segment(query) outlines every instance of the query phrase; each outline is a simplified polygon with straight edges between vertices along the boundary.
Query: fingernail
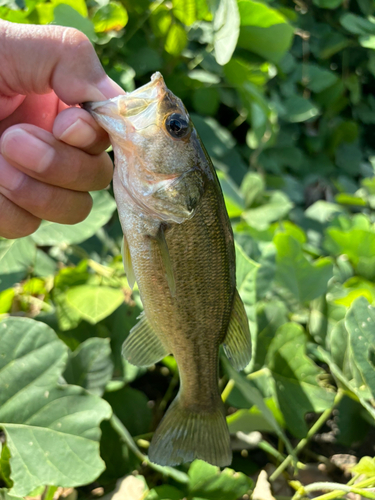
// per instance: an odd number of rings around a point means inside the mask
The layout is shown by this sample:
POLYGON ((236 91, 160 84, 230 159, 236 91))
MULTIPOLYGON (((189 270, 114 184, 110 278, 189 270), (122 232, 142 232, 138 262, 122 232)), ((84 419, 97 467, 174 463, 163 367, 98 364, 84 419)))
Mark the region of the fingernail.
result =
POLYGON ((79 118, 71 125, 59 136, 57 138, 72 146, 81 148, 89 146, 94 143, 96 137, 96 133, 92 127, 87 123, 83 120, 79 118))
POLYGON ((1 153, 8 159, 24 167, 39 173, 43 172, 51 164, 54 154, 54 149, 46 143, 22 129, 12 129, 4 133, 1 139, 1 153))
POLYGON ((7 163, 5 159, 0 155, 0 189, 2 187, 9 191, 13 191, 17 189, 22 183, 25 177, 25 175, 17 169, 7 163))
POLYGON ((125 94, 125 91, 116 83, 110 78, 107 76, 97 84, 97 87, 106 99, 110 99, 110 98, 118 96, 120 94, 125 94))

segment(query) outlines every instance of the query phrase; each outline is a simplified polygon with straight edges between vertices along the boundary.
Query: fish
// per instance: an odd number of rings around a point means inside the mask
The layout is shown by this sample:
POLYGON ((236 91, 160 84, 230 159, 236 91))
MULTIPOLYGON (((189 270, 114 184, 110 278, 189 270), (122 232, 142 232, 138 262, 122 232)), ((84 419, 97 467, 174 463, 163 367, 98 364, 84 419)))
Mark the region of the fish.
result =
POLYGON ((243 303, 236 288, 234 238, 220 185, 213 165, 181 100, 168 89, 161 74, 157 71, 148 83, 133 91, 105 101, 84 103, 84 107, 109 134, 115 157, 113 187, 123 234, 123 261, 129 285, 137 283, 144 310, 123 345, 123 356, 135 366, 151 366, 172 353, 179 369, 180 387, 176 397, 167 410, 152 438, 148 452, 149 460, 157 464, 172 466, 199 459, 220 467, 229 466, 232 460, 230 437, 225 416, 225 407, 219 391, 219 351, 221 343, 231 364, 239 371, 249 364, 252 348, 248 320, 243 303))

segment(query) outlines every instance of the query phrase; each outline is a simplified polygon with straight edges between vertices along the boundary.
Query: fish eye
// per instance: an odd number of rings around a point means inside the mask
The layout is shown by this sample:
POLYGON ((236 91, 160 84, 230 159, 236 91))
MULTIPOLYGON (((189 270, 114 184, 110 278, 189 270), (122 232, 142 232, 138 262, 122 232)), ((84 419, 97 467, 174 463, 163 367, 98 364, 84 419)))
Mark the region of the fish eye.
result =
POLYGON ((171 136, 179 139, 184 137, 188 134, 190 130, 190 126, 188 121, 181 115, 177 113, 173 113, 168 116, 165 122, 166 129, 171 136))

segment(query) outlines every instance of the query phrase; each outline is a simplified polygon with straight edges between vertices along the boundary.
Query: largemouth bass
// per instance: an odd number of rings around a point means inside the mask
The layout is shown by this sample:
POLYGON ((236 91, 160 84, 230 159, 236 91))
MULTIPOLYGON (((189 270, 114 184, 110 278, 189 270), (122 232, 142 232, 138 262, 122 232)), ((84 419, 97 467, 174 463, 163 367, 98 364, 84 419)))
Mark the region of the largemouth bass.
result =
POLYGON ((153 436, 149 450, 149 460, 161 465, 175 465, 198 458, 222 467, 230 464, 232 459, 229 434, 225 418, 225 410, 218 387, 219 345, 223 344, 226 355, 237 370, 243 369, 251 358, 251 343, 247 317, 235 283, 235 254, 233 236, 222 193, 213 165, 202 144, 183 104, 166 86, 160 73, 155 73, 148 84, 130 93, 103 102, 87 103, 83 105, 109 134, 115 155, 114 190, 124 236, 123 253, 124 266, 130 286, 137 282, 144 309, 139 321, 131 331, 123 347, 123 354, 130 363, 139 366, 150 366, 172 353, 176 359, 180 376, 180 389, 153 436))

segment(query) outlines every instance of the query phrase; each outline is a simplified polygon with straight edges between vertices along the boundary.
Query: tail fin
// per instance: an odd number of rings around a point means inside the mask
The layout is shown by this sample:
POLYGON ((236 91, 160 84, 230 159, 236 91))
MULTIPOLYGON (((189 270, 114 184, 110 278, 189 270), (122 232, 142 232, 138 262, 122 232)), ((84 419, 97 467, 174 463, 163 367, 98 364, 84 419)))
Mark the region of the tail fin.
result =
POLYGON ((195 459, 201 459, 213 465, 221 467, 230 465, 232 458, 232 454, 230 446, 230 437, 223 410, 220 406, 211 412, 198 413, 182 406, 177 395, 153 436, 149 450, 149 459, 154 463, 171 466, 193 461, 195 459))

